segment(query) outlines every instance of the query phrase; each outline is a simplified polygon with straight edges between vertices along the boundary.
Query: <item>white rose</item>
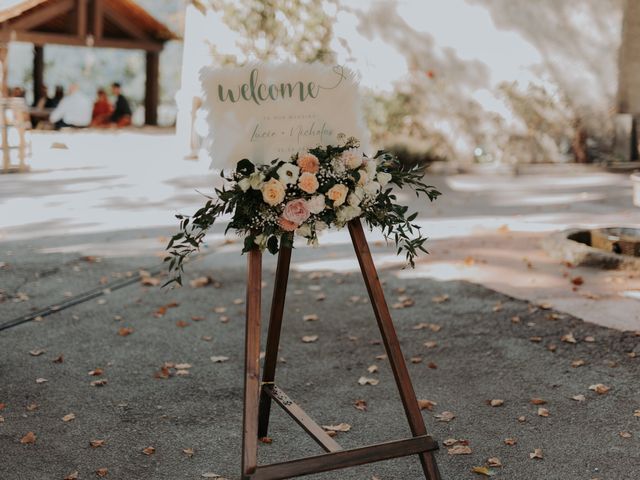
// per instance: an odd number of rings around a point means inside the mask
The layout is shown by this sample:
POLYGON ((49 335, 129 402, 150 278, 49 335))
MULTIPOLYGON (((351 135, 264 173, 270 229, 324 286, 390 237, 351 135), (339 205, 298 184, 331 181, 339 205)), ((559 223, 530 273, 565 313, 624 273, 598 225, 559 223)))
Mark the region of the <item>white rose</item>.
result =
POLYGON ((379 182, 382 187, 386 186, 392 178, 392 175, 386 172, 378 172, 376 176, 376 180, 379 182))
POLYGON ((365 193, 369 196, 373 196, 377 195, 381 188, 379 183, 374 181, 367 183, 364 187, 365 193))
POLYGON ((298 166, 290 163, 285 163, 276 171, 280 181, 285 184, 295 184, 298 179, 300 170, 298 166))
POLYGON ((320 232, 327 229, 328 227, 327 223, 326 223, 323 221, 316 221, 315 224, 315 228, 316 232, 320 232))
POLYGON ((346 206, 339 209, 336 213, 336 217, 338 224, 344 224, 357 217, 363 212, 359 207, 350 206, 346 206))
POLYGON ((325 208, 325 199, 324 195, 320 194, 312 197, 311 199, 307 200, 307 206, 309 210, 312 214, 318 214, 322 212, 325 208))
POLYGON ((354 192, 350 194, 349 194, 347 198, 347 201, 348 205, 352 206, 357 207, 360 205, 362 198, 359 196, 354 192))
POLYGON ((263 173, 259 172, 254 172, 249 176, 249 180, 251 188, 255 190, 260 190, 264 181, 265 177, 263 173))
POLYGON ((295 234, 296 234, 303 237, 310 237, 312 233, 311 227, 307 222, 299 227, 295 230, 295 234))
POLYGON ((370 159, 368 160, 367 160, 365 164, 365 168, 368 174, 372 177, 376 174, 377 164, 376 160, 370 159))
POLYGON ((341 154, 341 158, 345 166, 349 169, 355 169, 361 166, 363 162, 363 158, 361 152, 356 150, 352 149, 346 151, 341 154))
POLYGON ((243 178, 237 183, 243 192, 245 192, 251 187, 249 178, 245 177, 246 178, 243 178))

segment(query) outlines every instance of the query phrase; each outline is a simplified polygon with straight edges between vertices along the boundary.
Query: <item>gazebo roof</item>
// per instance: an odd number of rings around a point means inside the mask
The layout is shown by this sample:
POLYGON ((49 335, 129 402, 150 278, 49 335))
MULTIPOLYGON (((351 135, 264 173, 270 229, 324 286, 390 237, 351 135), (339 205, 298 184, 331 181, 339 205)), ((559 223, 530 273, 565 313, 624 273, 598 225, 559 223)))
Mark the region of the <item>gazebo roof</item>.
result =
POLYGON ((99 47, 126 48, 134 48, 152 51, 161 49, 163 42, 179 38, 168 27, 156 19, 133 0, 0 0, 0 41, 23 41, 41 45, 47 44, 88 45, 99 47))

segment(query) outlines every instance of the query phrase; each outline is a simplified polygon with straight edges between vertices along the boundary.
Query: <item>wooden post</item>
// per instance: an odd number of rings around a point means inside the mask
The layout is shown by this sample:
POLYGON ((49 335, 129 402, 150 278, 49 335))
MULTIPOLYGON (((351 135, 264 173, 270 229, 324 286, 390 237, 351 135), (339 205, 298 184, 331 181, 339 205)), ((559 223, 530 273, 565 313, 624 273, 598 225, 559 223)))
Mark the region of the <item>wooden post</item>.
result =
POLYGON ((157 125, 157 112, 159 100, 159 52, 153 51, 146 51, 146 72, 145 95, 145 124, 150 125, 157 125))
POLYGON ((37 103, 41 96, 41 91, 44 84, 44 46, 40 45, 34 45, 33 54, 33 85, 34 105, 37 103))
POLYGON ((261 321, 262 257, 262 252, 257 248, 248 252, 246 315, 245 348, 245 372, 243 426, 242 469, 243 476, 251 475, 257 470, 257 430, 258 406, 260 391, 260 366, 259 362, 260 350, 261 321))
POLYGON ((2 97, 8 97, 8 58, 9 43, 0 43, 0 66, 1 70, 0 75, 0 80, 1 84, 0 93, 2 97))

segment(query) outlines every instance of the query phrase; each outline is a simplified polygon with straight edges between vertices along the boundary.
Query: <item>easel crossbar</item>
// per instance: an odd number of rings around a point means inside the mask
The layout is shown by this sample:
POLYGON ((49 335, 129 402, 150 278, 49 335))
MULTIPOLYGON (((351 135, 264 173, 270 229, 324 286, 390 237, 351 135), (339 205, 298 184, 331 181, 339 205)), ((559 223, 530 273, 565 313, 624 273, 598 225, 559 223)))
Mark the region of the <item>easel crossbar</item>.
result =
POLYGON ((314 473, 318 473, 361 465, 367 463, 382 461, 439 449, 437 442, 427 435, 423 435, 411 438, 382 443, 354 449, 345 450, 274 464, 258 467, 253 474, 245 476, 245 480, 277 480, 314 473))
POLYGON ((332 452, 341 451, 342 447, 332 438, 310 417, 296 403, 292 401, 284 391, 275 385, 266 383, 263 387, 263 391, 271 398, 297 423, 327 452, 332 452))

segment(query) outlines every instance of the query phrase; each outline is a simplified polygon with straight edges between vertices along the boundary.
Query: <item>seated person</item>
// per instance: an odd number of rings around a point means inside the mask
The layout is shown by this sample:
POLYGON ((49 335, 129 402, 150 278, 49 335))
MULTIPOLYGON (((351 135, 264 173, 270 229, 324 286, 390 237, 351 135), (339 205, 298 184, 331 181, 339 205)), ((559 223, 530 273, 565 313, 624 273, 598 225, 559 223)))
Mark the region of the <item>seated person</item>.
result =
POLYGON ((95 103, 94 101, 92 116, 91 126, 103 126, 108 124, 111 115, 113 111, 113 108, 109 101, 106 93, 104 89, 99 89, 97 92, 97 97, 95 103))
POLYGON ((58 105, 50 115, 49 118, 50 122, 54 124, 54 128, 57 130, 64 127, 87 127, 91 122, 92 104, 88 97, 81 92, 77 84, 72 84, 69 88, 68 94, 61 99, 58 105))
POLYGON ((51 98, 46 106, 46 108, 56 108, 60 101, 64 96, 64 90, 62 86, 59 85, 55 87, 55 92, 54 97, 51 98))
POLYGON ((121 92, 121 85, 115 81, 111 87, 113 93, 116 97, 115 107, 109 119, 109 123, 119 128, 127 126, 131 124, 131 116, 132 114, 131 109, 127 100, 121 92))
POLYGON ((41 85, 40 91, 34 100, 33 106, 35 109, 42 110, 47 108, 47 104, 50 104, 50 99, 48 96, 48 90, 46 85, 41 85))

